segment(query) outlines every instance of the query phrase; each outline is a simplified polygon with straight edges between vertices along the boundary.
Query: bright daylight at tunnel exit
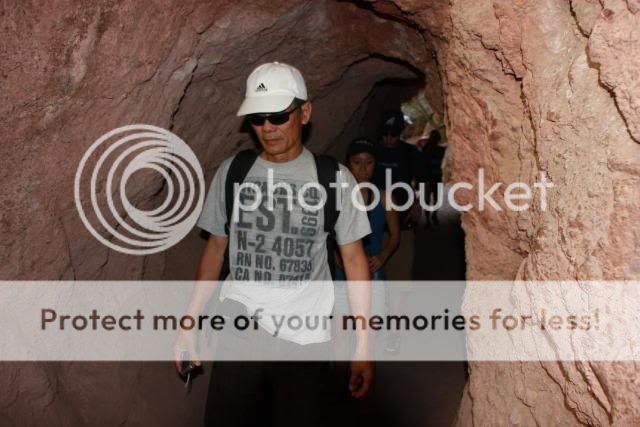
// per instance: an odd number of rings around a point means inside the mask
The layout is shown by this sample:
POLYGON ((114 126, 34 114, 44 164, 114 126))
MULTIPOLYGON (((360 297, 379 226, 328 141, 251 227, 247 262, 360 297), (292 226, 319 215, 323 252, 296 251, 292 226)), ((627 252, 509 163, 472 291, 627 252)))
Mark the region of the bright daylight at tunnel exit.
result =
POLYGON ((0 332, 0 419, 2 425, 371 426, 632 426, 640 424, 640 388, 635 380, 640 353, 640 114, 640 4, 639 0, 292 0, 78 1, 10 1, 1 4, 0 129, 6 137, 0 147, 0 294, 4 304, 0 332))

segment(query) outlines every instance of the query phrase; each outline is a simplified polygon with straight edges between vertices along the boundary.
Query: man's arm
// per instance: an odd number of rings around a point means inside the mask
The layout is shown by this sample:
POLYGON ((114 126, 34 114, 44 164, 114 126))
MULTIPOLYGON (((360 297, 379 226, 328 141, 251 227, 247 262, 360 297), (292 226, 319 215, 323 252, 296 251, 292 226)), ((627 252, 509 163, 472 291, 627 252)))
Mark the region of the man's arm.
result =
MULTIPOLYGON (((363 249, 361 241, 358 240, 352 243, 339 246, 347 279, 347 287, 352 315, 358 317, 362 316, 368 322, 370 312, 371 298, 370 275, 368 261, 363 249)), ((356 398, 362 397, 368 392, 373 380, 373 365, 370 360, 371 350, 370 338, 367 329, 356 329, 356 348, 351 366, 351 377, 349 385, 352 396, 356 398)))
MULTIPOLYGON (((191 299, 185 314, 197 318, 201 313, 207 303, 216 290, 220 273, 223 263, 224 255, 228 242, 228 238, 223 236, 210 235, 206 245, 201 256, 196 276, 196 281, 204 281, 201 283, 196 283, 192 291, 191 299)), ((202 365, 196 351, 196 338, 193 331, 181 331, 174 346, 174 359, 178 370, 180 371, 180 353, 185 350, 189 352, 190 360, 198 366, 202 365)))
POLYGON ((368 261, 362 246, 361 239, 349 244, 340 246, 340 252, 342 259, 347 280, 347 286, 352 313, 354 315, 358 315, 369 316, 371 302, 370 277, 370 273, 368 265, 368 261))
POLYGON ((210 235, 206 245, 201 256, 195 280, 218 280, 221 271, 225 253, 228 243, 228 238, 225 236, 210 235))

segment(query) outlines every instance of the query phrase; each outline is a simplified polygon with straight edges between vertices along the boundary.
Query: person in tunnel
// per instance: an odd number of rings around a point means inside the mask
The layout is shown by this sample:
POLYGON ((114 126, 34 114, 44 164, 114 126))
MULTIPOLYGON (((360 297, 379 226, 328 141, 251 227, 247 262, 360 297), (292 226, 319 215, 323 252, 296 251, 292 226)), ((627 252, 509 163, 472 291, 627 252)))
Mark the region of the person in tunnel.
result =
MULTIPOLYGON (((442 169, 442 164, 446 149, 440 145, 441 139, 441 135, 439 129, 432 129, 428 138, 421 140, 418 146, 421 152, 424 163, 425 183, 425 202, 432 206, 437 205, 438 192, 438 185, 441 185, 443 176, 442 169)), ((429 227, 432 223, 437 225, 439 222, 437 209, 430 211, 425 211, 426 220, 425 227, 429 227)))
MULTIPOLYGON (((237 180, 237 159, 251 154, 242 152, 221 164, 214 177, 198 226, 211 234, 200 260, 197 279, 207 281, 195 286, 186 312, 195 318, 200 314, 216 289, 223 264, 228 263, 230 273, 221 286, 219 312, 231 316, 239 313, 255 316, 261 310, 259 331, 248 340, 224 329, 219 336, 218 350, 260 354, 264 349, 259 344, 274 336, 267 313, 292 314, 300 311, 328 317, 334 304, 333 286, 312 282, 317 281, 332 283, 327 248, 329 233, 321 227, 327 220, 327 210, 315 210, 315 217, 298 203, 287 204, 288 213, 281 205, 270 212, 262 209, 239 209, 237 214, 229 214, 231 205, 237 210, 243 189, 228 203, 227 183, 237 180), (296 263, 306 266, 304 281, 280 281, 285 272, 278 270, 296 263), (284 239, 292 239, 304 249, 292 259, 282 252, 283 246, 279 244, 284 239), (271 282, 243 282, 236 279, 256 278, 274 274, 271 282), (273 268, 259 270, 256 259, 272 259, 273 268)), ((228 426, 279 425, 324 425, 327 409, 330 330, 303 330, 288 330, 276 338, 276 354, 286 354, 292 362, 254 361, 250 362, 222 361, 213 362, 204 425, 228 426), (326 354, 327 360, 316 362, 301 362, 310 354, 326 354)), ((261 184, 271 176, 276 183, 287 183, 296 188, 320 181, 319 161, 302 145, 302 129, 310 120, 312 110, 303 77, 297 69, 284 63, 273 62, 260 65, 248 77, 245 97, 237 116, 246 116, 262 148, 261 154, 255 155, 240 181, 261 184)), ((369 281, 369 261, 363 251, 361 239, 371 232, 365 212, 356 208, 348 195, 342 197, 333 229, 348 281, 369 281)), ((373 379, 373 366, 369 359, 369 341, 365 330, 356 330, 357 343, 351 364, 350 393, 358 399, 367 394, 373 379)), ((352 312, 365 317, 369 315, 370 287, 349 282, 348 286, 352 312)), ((199 366, 194 331, 181 331, 174 348, 177 369, 181 368, 179 355, 187 351, 192 364, 199 366)), ((338 166, 348 185, 345 194, 350 194, 356 181, 344 166, 338 166)))
MULTIPOLYGON (((411 204, 409 192, 413 192, 419 178, 419 172, 422 165, 418 164, 420 158, 414 146, 408 144, 401 139, 405 124, 404 115, 400 109, 392 109, 384 112, 382 118, 381 138, 376 147, 375 158, 376 164, 373 181, 378 187, 390 193, 399 208, 398 219, 400 226, 400 242, 397 249, 387 262, 386 270, 388 306, 390 313, 397 314, 401 312, 406 296, 413 290, 412 279, 415 239, 415 232, 414 228, 417 224, 418 215, 420 208, 417 198, 411 204)), ((388 338, 386 350, 393 353, 398 351, 400 343, 398 334, 391 334, 388 338)), ((391 234, 385 234, 385 245, 391 238, 391 234)))
MULTIPOLYGON (((365 205, 368 209, 367 214, 371 229, 371 233, 363 239, 363 247, 369 261, 372 283, 371 315, 378 315, 382 316, 386 314, 386 298, 384 285, 385 273, 384 267, 387 261, 398 247, 400 240, 400 231, 398 213, 387 204, 387 199, 385 191, 378 191, 378 187, 371 187, 371 182, 375 169, 375 146, 368 140, 364 138, 356 138, 349 145, 347 150, 346 163, 359 185, 365 205), (384 240, 385 228, 389 234, 389 238, 384 240)), ((334 284, 335 294, 335 319, 340 319, 341 315, 350 315, 348 294, 344 283, 345 277, 344 270, 338 253, 337 256, 336 280, 334 284)), ((334 340, 337 353, 347 351, 349 347, 348 338, 337 335, 334 340)), ((334 328, 339 335, 341 328, 334 328)))
MULTIPOLYGON (((384 266, 398 247, 400 240, 400 229, 398 215, 396 211, 387 205, 387 197, 384 191, 379 192, 379 199, 375 203, 375 193, 377 189, 361 184, 360 189, 365 204, 368 208, 367 216, 371 227, 371 233, 363 239, 363 247, 369 261, 369 266, 372 280, 381 281, 385 279, 384 266), (390 238, 383 242, 385 229, 387 228, 390 238)), ((350 144, 347 151, 346 164, 354 176, 358 184, 371 183, 375 169, 375 146, 368 140, 364 138, 356 138, 350 144)), ((336 293, 336 312, 348 313, 347 295, 344 285, 345 275, 338 256, 338 266, 336 270, 336 281, 335 285, 336 293)), ((372 284, 372 314, 385 314, 385 294, 376 286, 382 286, 382 281, 372 284)))

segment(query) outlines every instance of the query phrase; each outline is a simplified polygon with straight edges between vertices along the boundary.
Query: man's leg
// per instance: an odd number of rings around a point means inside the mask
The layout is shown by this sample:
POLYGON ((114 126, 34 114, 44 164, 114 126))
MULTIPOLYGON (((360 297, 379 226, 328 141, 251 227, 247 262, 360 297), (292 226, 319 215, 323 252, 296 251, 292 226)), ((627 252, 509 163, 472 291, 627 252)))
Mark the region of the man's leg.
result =
POLYGON ((271 416, 266 402, 268 390, 264 383, 263 368, 262 362, 213 361, 204 421, 205 426, 225 427, 230 426, 247 427, 259 425, 270 425, 269 421, 271 416))
MULTIPOLYGON (((385 284, 387 292, 388 314, 398 315, 402 314, 403 303, 407 296, 413 289, 412 275, 414 255, 415 235, 414 230, 410 229, 401 231, 401 238, 399 247, 386 264, 385 267, 385 284)), ((400 345, 399 334, 392 331, 387 338, 386 350, 390 352, 396 352, 400 345)), ((387 233, 384 238, 387 239, 387 233)))
MULTIPOLYGON (((426 187, 426 196, 425 200, 427 205, 433 206, 437 202, 436 197, 435 190, 432 182, 428 180, 426 187)), ((425 210, 425 228, 429 228, 431 224, 432 212, 428 210, 425 210)))
POLYGON ((329 342, 315 344, 301 345, 288 341, 280 340, 277 345, 279 353, 292 361, 268 363, 265 371, 271 385, 273 393, 272 408, 274 426, 294 427, 305 426, 317 427, 330 425, 328 421, 332 406, 329 397, 332 375, 330 362, 331 346, 329 342))
MULTIPOLYGON (((412 290, 412 275, 414 255, 415 237, 414 230, 410 229, 401 231, 401 236, 400 243, 398 248, 385 265, 385 277, 388 295, 389 313, 397 314, 401 308, 402 300, 406 294, 412 290), (404 283, 389 283, 389 281, 401 281, 404 283)), ((388 237, 385 233, 385 242, 388 237)))
MULTIPOLYGON (((219 359, 213 361, 205 414, 205 426, 225 427, 230 426, 236 426, 240 427, 260 425, 269 426, 271 415, 269 411, 269 390, 267 386, 263 362, 257 361, 239 361, 251 354, 255 354, 259 345, 254 335, 250 332, 238 331, 231 328, 222 331, 218 336, 216 355, 219 359)), ((220 313, 229 315, 231 319, 245 312, 244 307, 233 301, 225 301, 219 308, 220 313)))
POLYGON ((274 425, 280 427, 297 427, 301 426, 318 427, 328 426, 332 407, 331 402, 328 396, 331 378, 330 363, 326 361, 301 361, 299 362, 270 362, 268 369, 274 395, 273 403, 274 425))

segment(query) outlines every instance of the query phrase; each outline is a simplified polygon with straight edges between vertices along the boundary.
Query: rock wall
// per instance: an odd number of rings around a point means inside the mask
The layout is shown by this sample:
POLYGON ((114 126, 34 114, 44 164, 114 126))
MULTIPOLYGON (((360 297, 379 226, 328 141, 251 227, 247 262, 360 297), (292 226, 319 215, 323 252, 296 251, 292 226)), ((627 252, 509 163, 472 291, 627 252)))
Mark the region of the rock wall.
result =
MULTIPOLYGON (((435 109, 445 111, 455 180, 475 182, 480 167, 490 182, 534 181, 543 170, 555 185, 547 210, 520 212, 473 211, 464 215, 469 279, 637 279, 640 275, 640 144, 640 86, 637 76, 640 64, 640 3, 636 0, 394 0, 346 2, 289 0, 245 1, 90 2, 63 0, 55 3, 3 2, 1 35, 0 126, 5 141, 0 146, 0 250, 2 279, 134 279, 191 277, 202 243, 194 233, 168 252, 148 257, 126 256, 106 249, 85 230, 73 206, 72 184, 76 166, 87 147, 104 132, 124 124, 147 123, 170 129, 189 143, 204 166, 207 182, 222 159, 252 142, 234 113, 242 98, 244 78, 255 65, 271 59, 295 63, 306 76, 314 102, 313 128, 307 145, 317 150, 335 149, 363 127, 352 124, 362 118, 376 83, 385 78, 426 79, 425 92, 435 109)), ((0 418, 5 425, 56 421, 61 424, 198 423, 204 389, 198 385, 188 400, 177 387, 172 366, 128 364, 3 364, 0 418)), ((593 363, 473 363, 458 422, 462 425, 633 425, 639 422, 637 369, 634 365, 593 363)), ((154 201, 162 187, 159 180, 135 182, 133 192, 140 203, 154 201)), ((482 303, 481 297, 469 288, 465 304, 482 303)))
MULTIPOLYGON (((629 75, 639 46, 638 17, 625 2, 554 2, 496 2, 490 7, 469 8, 459 3, 452 8, 453 23, 461 29, 457 48, 475 52, 462 62, 467 69, 459 93, 447 98, 451 134, 464 135, 464 144, 453 142, 455 161, 466 169, 470 159, 489 169, 496 182, 530 181, 538 171, 545 171, 555 185, 547 212, 534 211, 529 215, 513 214, 494 219, 489 215, 472 214, 463 219, 468 239, 469 278, 567 279, 588 280, 638 279, 639 249, 636 242, 638 220, 640 147, 634 139, 632 104, 640 98, 639 87, 629 75), (461 112, 475 99, 470 116, 461 112), (455 132, 456 122, 467 124, 455 132)), ((566 363, 473 364, 466 396, 472 403, 468 416, 477 425, 544 425, 555 419, 559 424, 611 425, 636 425, 639 415, 638 386, 631 379, 636 368, 632 364, 566 363)), ((470 290, 466 301, 482 303, 481 297, 470 290)), ((447 76, 458 78, 455 65, 447 70, 447 76)))
MULTIPOLYGON (((594 280, 639 279, 640 249, 637 243, 640 195, 640 149, 638 137, 640 90, 638 82, 640 39, 640 6, 636 0, 552 0, 434 1, 425 5, 417 1, 401 0, 393 2, 372 2, 372 7, 401 21, 416 23, 435 47, 442 78, 448 137, 452 150, 454 179, 477 183, 477 170, 483 167, 488 183, 523 181, 531 184, 543 170, 555 185, 546 211, 539 209, 518 213, 474 210, 463 216, 469 279, 594 280)), ((458 425, 636 425, 640 420, 640 405, 635 364, 585 363, 473 363, 458 421, 458 425)), ((487 302, 472 288, 467 291, 465 305, 470 308, 487 302)), ((460 201, 473 201, 471 194, 460 201)), ((473 351, 474 342, 468 342, 469 351, 473 351)))
MULTIPOLYGON (((2 259, 0 277, 16 279, 77 279, 191 277, 194 267, 193 256, 180 259, 189 265, 176 265, 173 252, 153 257, 118 256, 86 233, 73 205, 73 175, 84 152, 101 134, 124 124, 146 123, 172 130, 190 145, 203 165, 208 183, 221 160, 252 142, 235 113, 243 97, 245 76, 257 65, 270 59, 294 63, 305 75, 315 106, 313 129, 308 145, 317 150, 345 142, 340 134, 353 113, 367 99, 376 82, 384 78, 417 78, 415 70, 425 69, 430 60, 419 32, 396 22, 384 20, 349 3, 322 1, 280 1, 268 6, 259 1, 225 2, 192 1, 159 4, 131 1, 86 3, 69 0, 49 5, 37 5, 26 2, 5 3, 2 36, 7 54, 3 59, 1 129, 6 138, 2 147, 2 259)), ((131 192, 140 204, 157 197, 163 183, 159 179, 134 183, 131 192)), ((185 253, 184 247, 178 246, 174 252, 185 253)))
MULTIPOLYGON (((466 234, 468 279, 596 280, 633 279, 640 277, 638 235, 640 192, 640 147, 637 134, 640 88, 637 77, 640 34, 638 3, 632 0, 530 1, 523 0, 478 2, 455 0, 447 4, 434 2, 427 6, 411 1, 395 1, 399 10, 389 11, 399 18, 419 21, 436 46, 442 77, 449 142, 452 146, 455 179, 477 183, 477 170, 483 167, 489 183, 521 181, 532 183, 543 170, 555 185, 547 208, 518 213, 474 210, 462 217, 466 234)), ((470 369, 470 378, 460 410, 459 425, 636 425, 640 419, 640 405, 635 364, 583 363, 472 363, 470 369)), ((468 290, 464 303, 469 307, 487 302, 472 288, 468 290)), ((469 351, 473 351, 474 341, 468 341, 469 351)))

